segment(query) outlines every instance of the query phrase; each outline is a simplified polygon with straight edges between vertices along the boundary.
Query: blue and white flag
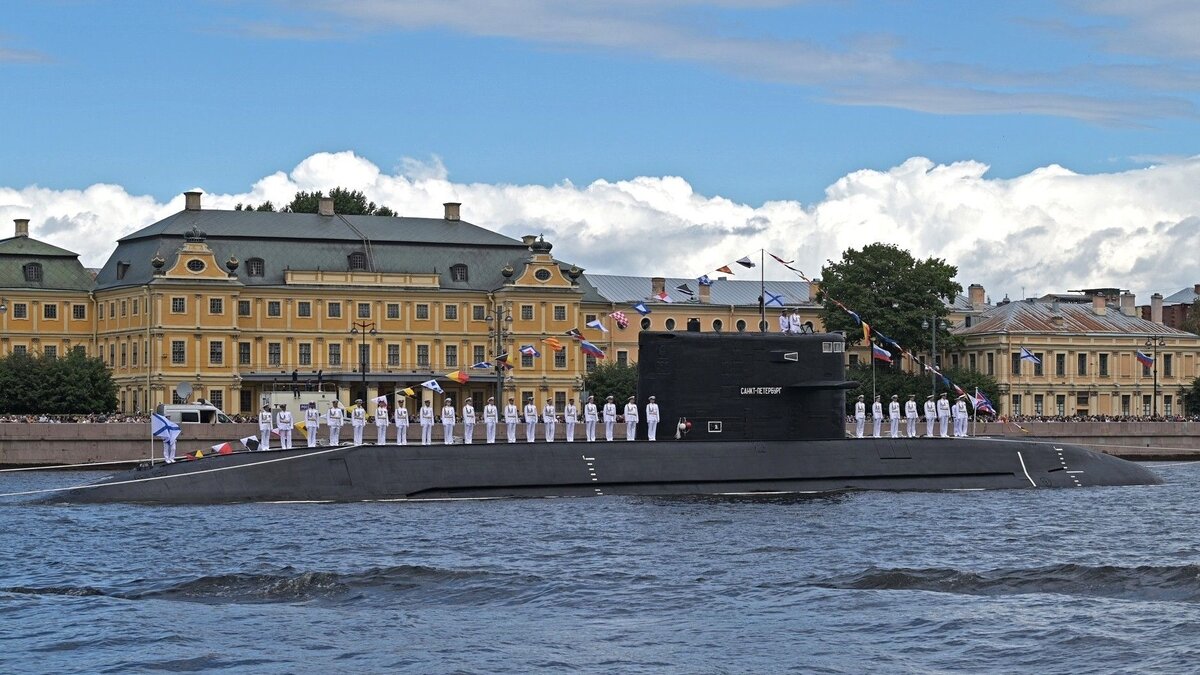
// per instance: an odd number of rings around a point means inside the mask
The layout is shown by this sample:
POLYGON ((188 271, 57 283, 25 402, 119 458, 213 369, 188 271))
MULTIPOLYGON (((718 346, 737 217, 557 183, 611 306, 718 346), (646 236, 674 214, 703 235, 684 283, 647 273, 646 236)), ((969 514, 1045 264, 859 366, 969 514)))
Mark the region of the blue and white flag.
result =
POLYGON ((644 302, 639 301, 631 305, 633 309, 643 316, 647 315, 651 313, 651 311, 644 302))
POLYGON ((713 282, 707 274, 698 277, 697 282, 699 286, 711 286, 713 282))
POLYGON ((493 369, 493 364, 487 361, 482 361, 477 363, 476 363, 471 366, 472 369, 493 369))
POLYGON ((1020 360, 1029 361, 1040 366, 1043 361, 1033 353, 1024 347, 1021 347, 1020 354, 1020 360))
POLYGON ((174 443, 181 433, 181 428, 166 417, 158 413, 153 413, 151 417, 152 432, 152 436, 159 438, 168 443, 174 443))
POLYGON ((596 320, 591 321, 586 324, 587 327, 594 328, 606 333, 609 331, 599 319, 594 319, 596 320))
POLYGON ((420 386, 433 391, 437 393, 444 393, 442 388, 440 386, 436 381, 437 380, 430 380, 422 383, 420 386))
POLYGON ((774 294, 769 291, 764 290, 765 306, 769 306, 775 304, 780 307, 784 306, 783 298, 782 294, 774 294))
POLYGON ((532 345, 524 345, 520 347, 519 352, 524 355, 534 357, 540 357, 541 355, 539 351, 532 345))

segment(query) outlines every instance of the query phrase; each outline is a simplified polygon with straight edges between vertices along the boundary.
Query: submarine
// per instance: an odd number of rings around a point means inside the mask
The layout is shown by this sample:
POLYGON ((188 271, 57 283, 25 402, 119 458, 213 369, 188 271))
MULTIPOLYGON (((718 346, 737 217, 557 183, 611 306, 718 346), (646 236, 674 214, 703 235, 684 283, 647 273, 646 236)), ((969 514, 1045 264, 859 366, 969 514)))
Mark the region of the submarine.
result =
POLYGON ((1163 481, 1145 466, 1078 446, 1031 438, 848 438, 845 429, 845 392, 857 384, 846 380, 842 334, 706 333, 689 331, 640 333, 637 394, 641 410, 651 394, 660 406, 659 440, 647 440, 645 421, 639 422, 637 440, 435 445, 362 444, 214 455, 198 460, 144 467, 60 491, 46 501, 78 503, 128 502, 162 504, 206 504, 248 502, 336 502, 626 495, 742 495, 870 490, 911 491, 1064 488, 1158 484, 1163 481))

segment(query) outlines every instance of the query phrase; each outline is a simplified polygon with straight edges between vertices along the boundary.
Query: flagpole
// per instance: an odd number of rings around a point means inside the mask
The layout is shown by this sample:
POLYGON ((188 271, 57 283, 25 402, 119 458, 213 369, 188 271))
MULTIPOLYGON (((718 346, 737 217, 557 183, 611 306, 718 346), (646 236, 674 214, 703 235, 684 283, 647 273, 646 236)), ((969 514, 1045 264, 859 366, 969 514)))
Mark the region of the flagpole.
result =
POLYGON ((765 305, 766 301, 765 286, 765 249, 760 248, 760 332, 766 332, 767 328, 766 321, 765 305))
POLYGON ((874 402, 874 398, 876 394, 876 387, 875 358, 873 345, 868 340, 868 346, 871 350, 870 357, 872 368, 872 402, 874 402))

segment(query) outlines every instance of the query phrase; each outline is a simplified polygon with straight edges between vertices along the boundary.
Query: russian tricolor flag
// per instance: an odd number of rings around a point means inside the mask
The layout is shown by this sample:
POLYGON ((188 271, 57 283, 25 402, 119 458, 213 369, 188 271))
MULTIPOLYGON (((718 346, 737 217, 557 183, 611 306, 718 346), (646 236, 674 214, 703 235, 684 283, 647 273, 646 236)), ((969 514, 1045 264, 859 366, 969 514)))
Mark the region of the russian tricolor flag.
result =
POLYGON ((878 345, 872 344, 872 354, 874 359, 882 361, 886 363, 892 363, 892 354, 878 345))

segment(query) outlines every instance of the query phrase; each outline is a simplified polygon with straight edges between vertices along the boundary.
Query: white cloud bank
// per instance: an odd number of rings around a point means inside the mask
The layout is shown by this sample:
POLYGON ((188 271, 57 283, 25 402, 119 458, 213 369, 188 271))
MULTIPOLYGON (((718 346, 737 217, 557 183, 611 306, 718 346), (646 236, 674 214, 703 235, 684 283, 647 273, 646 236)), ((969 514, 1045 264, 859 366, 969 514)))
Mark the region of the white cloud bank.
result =
MULTIPOLYGON (((818 276, 823 262, 875 241, 895 243, 919 257, 938 256, 958 266, 961 284, 982 283, 994 299, 1088 287, 1117 286, 1133 290, 1144 304, 1152 292, 1170 293, 1200 281, 1200 190, 1200 157, 1169 161, 1146 169, 1084 176, 1054 165, 1009 180, 989 179, 986 165, 969 160, 941 166, 918 156, 888 170, 860 170, 829 186, 821 202, 772 201, 756 206, 696 193, 684 178, 670 176, 552 186, 454 183, 437 157, 427 163, 405 158, 393 174, 350 152, 313 154, 290 171, 267 175, 242 194, 205 194, 204 208, 232 208, 237 202, 286 204, 297 190, 326 190, 338 185, 359 190, 408 216, 439 217, 443 201, 463 202, 463 219, 512 236, 542 234, 555 244, 555 255, 596 273, 696 276, 763 248, 784 257, 811 276, 818 276)), ((148 196, 129 195, 121 186, 96 184, 79 191, 0 187, 0 223, 30 217, 32 236, 77 252, 86 266, 99 267, 113 250, 116 239, 183 208, 181 195, 163 204, 148 196)), ((770 278, 787 279, 791 273, 767 259, 770 278)))

